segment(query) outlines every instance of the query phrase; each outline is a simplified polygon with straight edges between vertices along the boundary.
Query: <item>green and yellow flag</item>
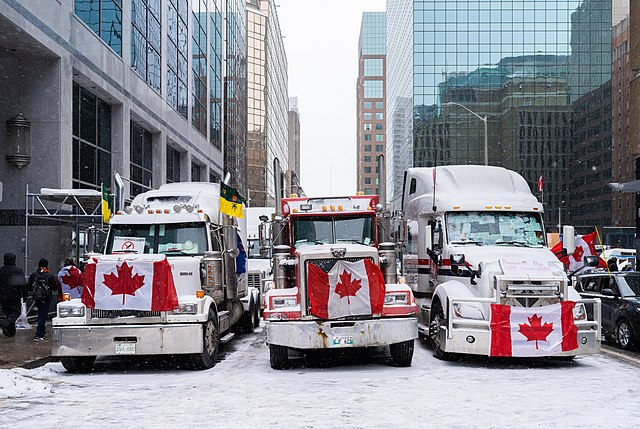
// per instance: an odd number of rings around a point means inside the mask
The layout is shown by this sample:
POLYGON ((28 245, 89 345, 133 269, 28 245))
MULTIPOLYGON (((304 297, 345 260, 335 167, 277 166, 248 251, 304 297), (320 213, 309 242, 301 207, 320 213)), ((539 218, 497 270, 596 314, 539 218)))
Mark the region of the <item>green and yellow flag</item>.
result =
POLYGON ((104 223, 108 223, 111 217, 113 204, 113 198, 108 189, 103 183, 101 186, 101 210, 103 218, 104 223))
POLYGON ((239 218, 243 218, 244 216, 242 205, 245 203, 245 199, 239 194, 237 190, 228 186, 221 182, 220 185, 220 212, 235 217, 239 218))

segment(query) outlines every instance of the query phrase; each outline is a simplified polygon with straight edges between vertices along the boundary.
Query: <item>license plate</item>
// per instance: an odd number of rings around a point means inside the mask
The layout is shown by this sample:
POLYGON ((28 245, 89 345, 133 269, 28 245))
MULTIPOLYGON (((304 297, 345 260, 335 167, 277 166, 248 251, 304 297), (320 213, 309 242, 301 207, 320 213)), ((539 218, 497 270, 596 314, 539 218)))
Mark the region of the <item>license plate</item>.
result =
POLYGON ((115 354, 135 354, 136 352, 136 343, 130 342, 121 342, 115 344, 115 354))
POLYGON ((333 347, 352 347, 354 344, 354 337, 352 336, 334 336, 332 339, 332 343, 333 347))

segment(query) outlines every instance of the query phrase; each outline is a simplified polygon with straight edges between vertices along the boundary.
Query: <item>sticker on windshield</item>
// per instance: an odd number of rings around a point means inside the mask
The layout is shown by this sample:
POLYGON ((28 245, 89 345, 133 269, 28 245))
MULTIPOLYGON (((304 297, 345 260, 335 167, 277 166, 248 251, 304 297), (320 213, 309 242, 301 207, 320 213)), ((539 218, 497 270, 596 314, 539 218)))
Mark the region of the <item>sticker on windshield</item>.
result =
POLYGON ((112 250, 113 253, 144 253, 144 250, 146 242, 146 238, 142 237, 122 237, 114 237, 114 240, 112 250))

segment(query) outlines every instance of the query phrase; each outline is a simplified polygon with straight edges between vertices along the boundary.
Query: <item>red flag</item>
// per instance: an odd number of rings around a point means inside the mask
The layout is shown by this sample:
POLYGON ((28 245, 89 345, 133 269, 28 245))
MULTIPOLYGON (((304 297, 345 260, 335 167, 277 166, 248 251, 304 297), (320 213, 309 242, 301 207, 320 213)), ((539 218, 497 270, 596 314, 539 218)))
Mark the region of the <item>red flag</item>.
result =
POLYGON ((383 276, 378 266, 369 260, 367 259, 354 262, 339 260, 327 274, 318 267, 309 262, 307 279, 311 310, 311 314, 319 318, 328 319, 359 315, 380 314, 384 303, 385 284, 383 276))
POLYGON ((577 340, 577 328, 574 322, 573 310, 576 304, 570 300, 556 304, 539 307, 514 307, 498 304, 491 304, 491 343, 490 356, 518 356, 522 357, 545 356, 551 356, 564 352, 574 350, 578 347, 577 340))
POLYGON ((537 189, 539 192, 543 192, 544 188, 544 180, 542 172, 538 179, 537 184, 537 189))
POLYGON ((178 307, 177 295, 170 264, 166 259, 159 260, 137 260, 133 259, 117 260, 110 259, 91 262, 85 267, 85 275, 86 285, 83 291, 82 302, 89 308, 108 310, 124 310, 122 309, 149 311, 169 311, 178 307))
MULTIPOLYGON (((598 255, 595 247, 597 238, 597 231, 584 235, 575 235, 575 250, 572 256, 561 256, 562 246, 562 242, 557 243, 551 250, 565 265, 565 269, 574 271, 583 266, 583 260, 584 256, 594 256, 598 255)), ((607 266, 606 261, 599 256, 599 263, 597 268, 606 268, 607 266)))
POLYGON ((59 286, 59 301, 62 301, 62 294, 68 293, 71 299, 81 297, 84 284, 84 277, 78 268, 72 265, 69 265, 62 268, 57 275, 57 279, 59 286))

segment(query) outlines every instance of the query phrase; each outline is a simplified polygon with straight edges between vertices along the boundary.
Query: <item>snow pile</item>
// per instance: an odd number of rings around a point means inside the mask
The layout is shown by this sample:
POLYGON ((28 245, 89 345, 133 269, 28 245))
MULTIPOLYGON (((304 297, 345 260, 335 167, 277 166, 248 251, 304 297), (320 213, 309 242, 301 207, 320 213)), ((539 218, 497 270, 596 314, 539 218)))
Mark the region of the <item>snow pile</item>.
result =
POLYGON ((52 386, 49 382, 36 378, 33 371, 22 369, 14 369, 12 370, 0 369, 0 400, 12 398, 31 397, 38 395, 52 393, 52 386))

